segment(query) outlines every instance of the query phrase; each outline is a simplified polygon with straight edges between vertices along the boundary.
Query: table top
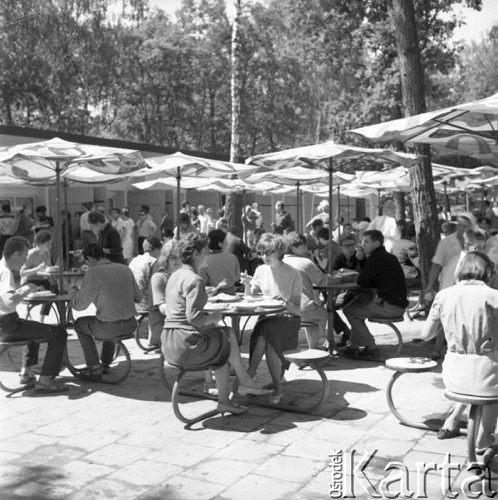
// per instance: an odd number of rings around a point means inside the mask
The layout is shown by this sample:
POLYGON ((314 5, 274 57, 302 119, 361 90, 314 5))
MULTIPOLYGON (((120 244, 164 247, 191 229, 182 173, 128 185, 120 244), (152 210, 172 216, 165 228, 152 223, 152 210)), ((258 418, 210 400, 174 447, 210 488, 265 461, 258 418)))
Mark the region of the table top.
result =
POLYGON ((215 312, 220 312, 225 316, 231 317, 244 316, 257 316, 275 314, 280 314, 286 310, 284 303, 279 307, 273 307, 269 308, 265 307, 258 307, 257 302, 250 302, 238 301, 240 302, 228 303, 215 303, 217 304, 210 303, 206 304, 204 312, 208 313, 215 312))
MULTIPOLYGON (((79 270, 63 270, 62 274, 66 277, 75 276, 83 276, 85 275, 85 271, 79 270)), ((59 276, 59 270, 55 270, 53 271, 41 271, 36 274, 40 276, 51 277, 55 277, 59 276)))
POLYGON ((350 283, 344 282, 346 283, 334 283, 322 285, 314 285, 313 288, 317 290, 346 290, 350 289, 359 288, 358 284, 354 282, 348 282, 350 283))
POLYGON ((72 296, 69 294, 62 294, 58 295, 54 294, 53 295, 31 296, 26 296, 22 301, 29 302, 65 302, 69 302, 72 296))

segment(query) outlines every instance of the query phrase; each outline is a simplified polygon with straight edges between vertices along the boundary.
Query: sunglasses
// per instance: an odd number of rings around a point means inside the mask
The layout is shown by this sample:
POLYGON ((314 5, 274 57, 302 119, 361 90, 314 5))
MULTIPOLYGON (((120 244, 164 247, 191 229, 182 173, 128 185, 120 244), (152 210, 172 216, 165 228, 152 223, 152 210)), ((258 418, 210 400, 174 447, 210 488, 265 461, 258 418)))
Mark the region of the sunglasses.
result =
POLYGON ((258 256, 260 257, 264 257, 264 256, 268 257, 272 255, 275 251, 270 250, 268 251, 262 252, 258 252, 258 256))

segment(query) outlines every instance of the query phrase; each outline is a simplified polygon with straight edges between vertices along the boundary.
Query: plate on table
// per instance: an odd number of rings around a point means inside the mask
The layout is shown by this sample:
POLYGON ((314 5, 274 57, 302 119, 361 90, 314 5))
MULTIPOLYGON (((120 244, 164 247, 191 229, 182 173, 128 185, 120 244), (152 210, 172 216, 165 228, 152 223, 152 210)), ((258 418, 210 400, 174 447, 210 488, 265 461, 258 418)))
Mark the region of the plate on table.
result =
POLYGON ((205 305, 204 310, 204 311, 209 312, 222 311, 227 309, 227 305, 222 303, 209 303, 209 302, 205 305))
POLYGON ((285 305, 282 301, 274 299, 266 299, 257 303, 257 307, 259 308, 266 309, 279 309, 281 308, 285 305))
POLYGON ((54 297, 57 295, 56 294, 48 290, 44 291, 41 291, 33 292, 27 295, 27 298, 31 298, 29 299, 36 298, 41 298, 54 297))
POLYGON ((241 298, 235 295, 229 295, 224 293, 220 293, 220 294, 210 297, 209 302, 216 302, 231 303, 241 301, 241 298))
POLYGON ((255 311, 258 307, 260 303, 251 303, 244 302, 240 303, 231 304, 230 309, 236 312, 251 312, 255 311))

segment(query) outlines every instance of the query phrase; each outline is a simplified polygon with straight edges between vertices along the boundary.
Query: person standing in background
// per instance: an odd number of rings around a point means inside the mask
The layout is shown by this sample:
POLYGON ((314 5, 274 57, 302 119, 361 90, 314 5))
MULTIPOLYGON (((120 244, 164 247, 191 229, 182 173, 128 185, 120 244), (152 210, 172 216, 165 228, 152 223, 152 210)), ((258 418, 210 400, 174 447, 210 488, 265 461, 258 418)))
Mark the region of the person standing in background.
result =
POLYGON ((19 221, 17 230, 14 236, 18 236, 26 238, 33 245, 34 237, 34 222, 32 218, 32 207, 30 203, 25 203, 19 213, 19 221))
POLYGON ((122 241, 123 241, 125 229, 123 221, 121 217, 121 210, 118 208, 113 208, 111 212, 111 224, 118 232, 120 236, 122 241))
POLYGON ((167 232, 170 231, 172 234, 174 231, 174 222, 172 218, 170 216, 168 211, 166 207, 165 206, 164 215, 161 221, 160 230, 160 236, 163 240, 165 237, 167 232))
POLYGON ((151 216, 149 215, 150 209, 149 205, 143 204, 140 209, 139 214, 139 218, 135 225, 137 231, 138 239, 138 250, 139 254, 144 254, 143 243, 148 236, 154 236, 157 230, 157 226, 154 222, 151 216))
POLYGON ((199 228, 199 232, 207 235, 208 231, 207 229, 208 221, 207 214, 206 216, 205 206, 201 204, 197 206, 198 213, 198 217, 200 225, 199 228))
POLYGON ((86 246, 88 244, 92 242, 96 242, 96 238, 91 229, 88 219, 90 212, 94 210, 94 204, 91 200, 82 204, 83 212, 80 218, 80 231, 82 243, 82 246, 86 246))
POLYGON ((126 264, 130 262, 133 257, 134 251, 134 232, 135 224, 133 220, 129 217, 129 207, 124 207, 121 212, 122 218, 123 223, 124 233, 122 241, 123 252, 123 256, 126 264))
POLYGON ((98 236, 99 245, 102 249, 107 259, 112 262, 116 263, 125 264, 123 255, 121 239, 116 229, 112 226, 110 222, 106 222, 104 215, 96 211, 92 211, 89 216, 89 222, 93 232, 98 236))
POLYGON ((283 201, 278 201, 275 205, 275 212, 276 210, 275 218, 275 222, 272 223, 273 232, 277 234, 287 234, 295 230, 294 222, 291 217, 289 213, 285 211, 285 206, 283 201))

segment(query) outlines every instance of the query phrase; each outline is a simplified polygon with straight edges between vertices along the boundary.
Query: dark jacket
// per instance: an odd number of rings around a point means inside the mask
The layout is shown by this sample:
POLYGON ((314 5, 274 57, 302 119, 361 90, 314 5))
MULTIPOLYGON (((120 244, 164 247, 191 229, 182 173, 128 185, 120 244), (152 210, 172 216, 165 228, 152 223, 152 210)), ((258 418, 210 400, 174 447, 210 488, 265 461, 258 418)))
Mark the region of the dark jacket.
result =
POLYGON ((398 259, 393 255, 387 252, 383 245, 373 251, 367 259, 365 266, 358 276, 357 281, 358 285, 363 288, 373 288, 377 289, 378 296, 389 304, 404 308, 408 307, 407 292, 404 274, 398 259))
POLYGON ((357 271, 361 271, 364 267, 366 263, 366 259, 358 260, 354 254, 351 258, 351 262, 349 264, 344 253, 342 253, 336 257, 333 263, 332 269, 334 270, 345 269, 357 271))
POLYGON ((111 224, 112 223, 107 223, 101 231, 99 240, 101 246, 104 250, 108 259, 112 262, 123 264, 125 264, 122 249, 122 245, 121 238, 118 232, 111 224))

